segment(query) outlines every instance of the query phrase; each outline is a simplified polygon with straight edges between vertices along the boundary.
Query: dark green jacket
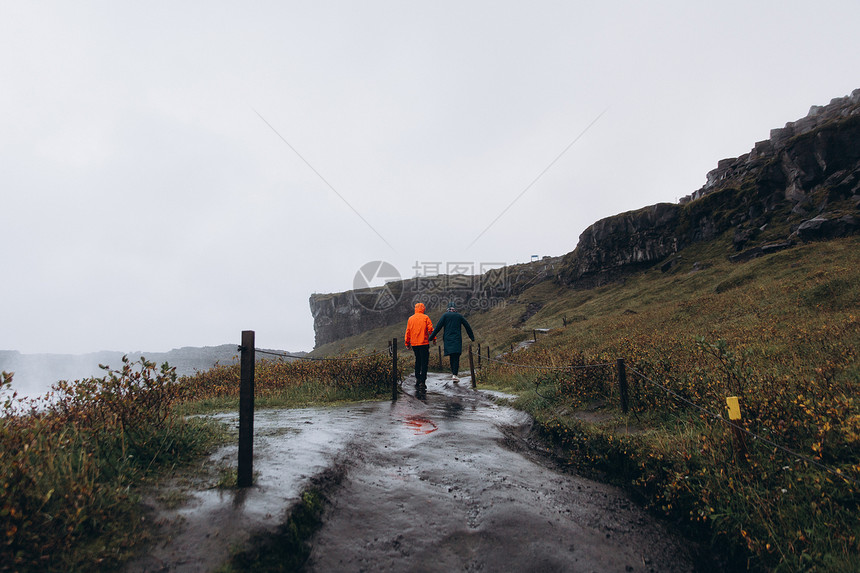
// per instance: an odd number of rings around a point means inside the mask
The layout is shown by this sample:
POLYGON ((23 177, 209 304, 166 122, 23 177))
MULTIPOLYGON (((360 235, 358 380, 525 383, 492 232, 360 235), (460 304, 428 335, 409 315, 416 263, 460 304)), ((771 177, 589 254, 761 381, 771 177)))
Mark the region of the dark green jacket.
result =
POLYGON ((472 329, 466 319, 460 313, 449 311, 443 314, 430 335, 431 340, 435 338, 438 332, 444 330, 443 338, 445 355, 462 353, 462 345, 461 326, 464 326, 468 335, 473 342, 475 339, 472 329))

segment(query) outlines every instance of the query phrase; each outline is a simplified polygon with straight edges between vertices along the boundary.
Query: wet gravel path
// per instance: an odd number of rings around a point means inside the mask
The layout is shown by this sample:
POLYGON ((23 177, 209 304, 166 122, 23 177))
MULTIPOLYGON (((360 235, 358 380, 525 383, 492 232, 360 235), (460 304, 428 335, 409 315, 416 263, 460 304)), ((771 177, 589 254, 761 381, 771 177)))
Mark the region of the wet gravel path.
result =
MULTIPOLYGON (((497 404, 489 393, 472 390, 466 376, 459 385, 440 375, 430 373, 426 398, 414 398, 414 379, 406 379, 402 396, 395 403, 369 403, 339 408, 259 411, 255 418, 255 487, 240 492, 208 489, 205 481, 164 485, 186 491, 189 499, 173 510, 153 500, 162 535, 141 558, 130 563, 126 571, 212 571, 228 559, 231 549, 243 545, 252 533, 276 529, 312 478, 338 467, 338 483, 327 492, 329 503, 307 564, 308 571, 516 571, 679 572, 696 570, 689 544, 675 536, 615 488, 557 470, 551 461, 533 451, 525 439, 532 424, 527 414, 497 404)), ((236 447, 219 450, 206 464, 211 485, 212 468, 235 463, 236 447)), ((236 416, 223 416, 224 421, 236 423, 236 416)))
MULTIPOLYGON (((363 429, 353 443, 361 457, 348 473, 324 519, 324 526, 315 538, 308 569, 312 571, 688 571, 695 569, 688 547, 614 488, 559 471, 541 457, 530 453, 523 439, 531 423, 527 414, 497 405, 485 395, 472 391, 466 378, 458 386, 443 377, 430 375, 426 400, 407 395, 388 407, 387 422, 363 429)), ((408 379, 404 385, 410 395, 412 385, 408 379)))

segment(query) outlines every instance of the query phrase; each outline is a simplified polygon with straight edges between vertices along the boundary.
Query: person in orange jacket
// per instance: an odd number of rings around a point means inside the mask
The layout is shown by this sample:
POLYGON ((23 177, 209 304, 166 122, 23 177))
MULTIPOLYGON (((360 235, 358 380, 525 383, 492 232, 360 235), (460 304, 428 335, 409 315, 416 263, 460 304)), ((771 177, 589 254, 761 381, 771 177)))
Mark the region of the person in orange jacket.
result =
POLYGON ((433 330, 432 320, 425 313, 425 304, 418 302, 415 306, 415 313, 408 320, 405 335, 405 346, 412 349, 415 355, 416 392, 426 392, 426 381, 429 362, 429 351, 430 335, 433 330))

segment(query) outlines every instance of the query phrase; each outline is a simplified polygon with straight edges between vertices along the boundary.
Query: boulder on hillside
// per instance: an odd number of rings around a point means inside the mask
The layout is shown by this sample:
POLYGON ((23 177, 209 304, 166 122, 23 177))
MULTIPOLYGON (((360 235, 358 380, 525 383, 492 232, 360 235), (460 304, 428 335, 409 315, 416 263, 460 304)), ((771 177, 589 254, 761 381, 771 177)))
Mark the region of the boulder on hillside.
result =
POLYGON ((798 227, 794 234, 800 239, 804 241, 809 241, 825 239, 829 239, 851 235, 860 232, 860 221, 854 216, 849 214, 847 215, 838 216, 832 213, 825 213, 814 218, 802 222, 798 227))

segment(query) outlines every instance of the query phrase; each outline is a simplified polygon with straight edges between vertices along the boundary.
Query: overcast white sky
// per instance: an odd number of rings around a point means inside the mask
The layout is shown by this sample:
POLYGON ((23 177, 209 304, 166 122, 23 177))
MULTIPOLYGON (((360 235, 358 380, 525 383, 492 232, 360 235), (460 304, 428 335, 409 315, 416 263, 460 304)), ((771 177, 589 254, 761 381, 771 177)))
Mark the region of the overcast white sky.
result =
POLYGON ((561 255, 574 249, 580 232, 602 217, 687 195, 700 187, 719 159, 741 155, 776 128, 860 86, 859 1, 591 2, 574 1, 334 2, 50 2, 3 0, 0 11, 0 348, 25 352, 164 351, 177 347, 239 343, 241 329, 256 329, 258 346, 309 351, 314 342, 308 295, 351 289, 356 270, 370 260, 390 260, 406 278, 417 262, 524 262, 532 255, 561 255), (469 249, 468 245, 581 133, 581 138, 469 249))

